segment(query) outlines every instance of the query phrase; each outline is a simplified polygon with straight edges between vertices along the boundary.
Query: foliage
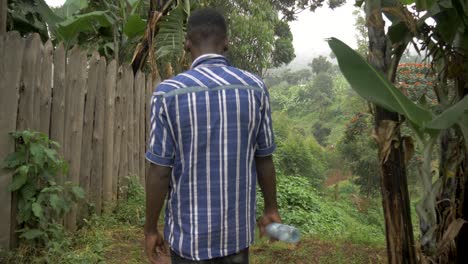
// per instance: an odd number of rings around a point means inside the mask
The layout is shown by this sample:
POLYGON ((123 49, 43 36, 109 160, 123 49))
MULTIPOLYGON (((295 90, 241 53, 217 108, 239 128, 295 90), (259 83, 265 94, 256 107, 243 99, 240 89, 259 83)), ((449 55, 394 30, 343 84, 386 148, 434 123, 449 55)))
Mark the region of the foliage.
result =
POLYGON ((115 219, 122 223, 126 223, 132 225, 143 225, 145 220, 145 193, 144 188, 139 181, 138 177, 126 177, 127 184, 125 188, 126 197, 119 200, 114 210, 115 219))
POLYGON ((322 7, 326 1, 329 8, 333 9, 342 6, 345 2, 345 0, 331 0, 327 1, 323 0, 272 0, 272 4, 283 14, 285 20, 291 21, 296 19, 296 15, 302 11, 307 9, 311 11, 315 11, 318 8, 322 7))
POLYGON ((312 72, 316 75, 323 73, 327 74, 332 73, 333 67, 332 63, 328 61, 327 57, 320 55, 320 56, 313 59, 311 63, 307 64, 312 68, 312 72))
POLYGON ((429 65, 425 64, 415 63, 403 63, 399 65, 397 71, 397 75, 396 82, 397 86, 411 101, 420 103, 426 107, 433 106, 437 104, 437 98, 434 92, 433 88, 435 81, 436 83, 435 77, 431 70, 429 65))
POLYGON ((292 45, 292 36, 289 26, 284 22, 278 19, 278 10, 272 5, 271 1, 263 0, 256 0, 252 1, 244 0, 231 1, 211 0, 206 0, 205 4, 218 9, 225 15, 228 25, 230 40, 230 47, 227 55, 231 63, 235 66, 259 75, 262 75, 264 71, 272 66, 276 67, 290 62, 295 58, 294 49, 292 45))
POLYGON ((356 38, 357 46, 357 50, 362 56, 367 57, 368 51, 368 35, 365 16, 362 11, 362 10, 358 9, 352 12, 355 18, 355 22, 354 26, 355 26, 357 32, 355 36, 356 38))
POLYGON ((273 119, 275 123, 274 127, 277 145, 277 150, 275 153, 275 161, 277 165, 277 170, 281 173, 287 176, 302 176, 309 179, 312 185, 316 188, 322 188, 323 182, 325 178, 325 172, 327 167, 327 162, 324 150, 322 148, 311 135, 307 135, 301 126, 292 126, 293 121, 283 114, 274 114, 273 119))
POLYGON ((32 32, 37 32, 43 40, 49 39, 48 38, 47 26, 38 8, 38 4, 33 1, 25 0, 12 0, 8 1, 8 5, 7 30, 14 30, 18 31, 22 35, 26 35, 32 32))
POLYGON ((355 183, 360 187, 361 194, 372 195, 376 195, 379 193, 380 181, 379 162, 377 158, 377 151, 375 143, 371 137, 372 121, 370 114, 358 113, 351 120, 347 125, 343 137, 337 146, 339 152, 342 160, 345 161, 347 167, 351 170, 354 175, 359 176, 355 179, 355 183))
POLYGON ((59 174, 66 174, 67 169, 67 165, 58 155, 54 148, 59 148, 58 144, 48 139, 46 135, 38 132, 28 131, 10 133, 16 142, 16 150, 5 159, 5 168, 14 171, 12 183, 8 186, 8 191, 15 192, 18 198, 18 206, 17 223, 21 228, 18 232, 21 238, 31 243, 36 243, 43 246, 50 246, 50 242, 58 239, 63 236, 63 231, 59 220, 69 211, 75 202, 84 198, 84 193, 81 188, 68 182, 62 185, 57 183, 59 174))
MULTIPOLYGON (((283 222, 298 227, 303 234, 312 234, 335 240, 344 239, 348 239, 358 243, 384 244, 384 232, 382 211, 377 202, 368 208, 366 212, 360 212, 352 200, 353 195, 341 194, 342 200, 336 201, 332 201, 323 194, 317 191, 306 178, 302 177, 278 175, 277 180, 278 198, 278 202, 283 222)), ((260 193, 258 194, 257 205, 257 213, 261 213, 263 206, 263 200, 260 193)))
POLYGON ((29 263, 33 264, 40 263, 60 263, 69 264, 92 263, 102 263, 106 261, 112 263, 116 260, 109 260, 109 251, 118 250, 122 243, 134 243, 138 247, 132 252, 125 252, 125 254, 131 254, 131 257, 139 256, 141 260, 141 248, 139 243, 129 241, 130 238, 135 241, 139 241, 143 235, 141 232, 144 219, 145 196, 143 187, 139 182, 138 178, 134 177, 126 177, 127 185, 125 188, 126 199, 120 199, 112 211, 99 215, 94 215, 89 219, 85 219, 85 224, 81 229, 76 231, 72 234, 65 232, 61 238, 51 238, 48 248, 41 248, 27 244, 23 244, 17 249, 9 254, 4 261, 7 263, 29 263))
MULTIPOLYGON (((420 219, 422 235, 421 242, 424 253, 431 257, 442 257, 437 255, 437 244, 441 238, 446 236, 444 229, 451 229, 452 225, 448 226, 440 226, 437 201, 439 193, 444 188, 443 179, 453 176, 443 173, 441 178, 434 182, 432 178, 432 157, 435 145, 441 131, 450 128, 457 127, 463 134, 466 148, 468 148, 468 97, 462 97, 467 93, 461 92, 459 88, 448 89, 451 78, 464 85, 466 81, 466 70, 467 61, 456 52, 459 51, 463 54, 468 46, 467 42, 459 41, 462 35, 466 35, 465 19, 467 14, 465 9, 459 9, 460 1, 416 1, 416 10, 421 11, 428 11, 423 17, 412 20, 397 21, 390 18, 394 24, 389 28, 389 38, 393 43, 405 46, 414 37, 419 37, 422 41, 432 57, 434 67, 438 73, 438 83, 433 86, 439 100, 445 107, 445 111, 433 113, 424 106, 416 104, 395 87, 383 76, 348 47, 336 39, 329 40, 329 44, 337 56, 341 69, 354 89, 364 98, 385 108, 390 111, 397 112, 404 116, 408 121, 409 126, 413 129, 416 140, 423 151, 423 161, 420 168, 423 191, 424 196, 417 208, 420 219), (432 27, 425 23, 430 16, 436 20, 436 26, 432 27), (453 93, 456 98, 448 99, 453 93)), ((386 123, 385 132, 381 131, 381 144, 389 140, 383 138, 383 133, 392 134, 394 124, 386 123)), ((381 157, 385 157, 388 151, 384 148, 381 152, 381 157)), ((447 251, 439 255, 450 255, 448 246, 447 251)), ((458 221, 448 220, 453 225, 458 221)), ((404 1, 408 5, 414 1, 404 1)), ((453 201, 454 205, 461 201, 453 201)), ((452 234, 458 234, 458 229, 452 234)))
POLYGON ((142 17, 143 0, 128 1, 112 0, 97 1, 79 0, 67 0, 62 7, 52 9, 42 0, 27 1, 21 0, 9 1, 9 30, 17 30, 24 35, 34 32, 39 33, 44 41, 50 37, 54 42, 64 42, 67 47, 76 44, 98 51, 104 56, 111 58, 121 58, 123 62, 130 60, 136 45, 146 29, 145 12, 142 17))
POLYGON ((264 79, 265 82, 268 87, 271 87, 279 85, 284 82, 290 85, 302 85, 304 84, 311 79, 312 75, 309 69, 303 69, 295 71, 290 71, 292 70, 288 68, 284 69, 284 70, 276 72, 267 72, 267 74, 264 79))

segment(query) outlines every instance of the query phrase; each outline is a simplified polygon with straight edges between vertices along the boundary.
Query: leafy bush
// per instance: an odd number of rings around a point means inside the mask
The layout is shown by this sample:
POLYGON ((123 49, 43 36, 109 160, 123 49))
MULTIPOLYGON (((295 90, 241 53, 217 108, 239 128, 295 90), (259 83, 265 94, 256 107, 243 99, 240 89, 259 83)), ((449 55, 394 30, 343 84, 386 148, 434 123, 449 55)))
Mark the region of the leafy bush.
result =
POLYGON ((138 177, 126 177, 127 182, 126 191, 126 198, 118 201, 114 211, 115 217, 118 221, 134 225, 143 225, 145 220, 145 192, 144 188, 139 181, 138 177))
POLYGON ((368 195, 375 195, 379 192, 380 182, 379 163, 378 161, 376 145, 371 136, 372 123, 370 114, 358 113, 348 123, 342 140, 338 143, 337 148, 341 156, 341 159, 346 162, 346 166, 351 170, 354 175, 358 176, 354 182, 360 186, 361 192, 368 195))
MULTIPOLYGON (((340 189, 340 196, 342 199, 338 201, 331 201, 328 197, 316 190, 306 178, 302 177, 278 175, 277 180, 278 202, 281 216, 284 223, 296 226, 303 233, 317 235, 329 240, 344 239, 358 243, 383 245, 385 236, 383 221, 383 213, 378 203, 371 203, 365 212, 360 211, 346 192, 357 187, 349 183, 347 188, 340 189)), ((257 203, 257 213, 260 214, 263 209, 263 199, 259 192, 257 203)))
POLYGON ((59 174, 65 175, 67 171, 67 163, 59 157, 55 148, 60 147, 57 143, 50 140, 45 134, 32 131, 24 131, 11 133, 16 143, 16 150, 7 157, 5 161, 5 168, 14 172, 12 182, 8 187, 8 191, 16 193, 18 198, 17 215, 17 221, 21 229, 17 231, 20 235, 20 238, 26 240, 31 243, 37 243, 42 246, 56 247, 58 245, 50 245, 50 241, 58 242, 64 237, 62 226, 59 221, 71 208, 77 201, 84 198, 84 191, 79 187, 69 182, 62 184, 57 184, 57 178, 59 174))
POLYGON ((321 147, 315 140, 313 137, 302 137, 289 133, 285 139, 279 142, 277 141, 278 148, 275 154, 275 158, 280 172, 287 176, 303 176, 309 179, 315 188, 322 188, 323 182, 325 178, 325 173, 327 166, 325 156, 321 147))

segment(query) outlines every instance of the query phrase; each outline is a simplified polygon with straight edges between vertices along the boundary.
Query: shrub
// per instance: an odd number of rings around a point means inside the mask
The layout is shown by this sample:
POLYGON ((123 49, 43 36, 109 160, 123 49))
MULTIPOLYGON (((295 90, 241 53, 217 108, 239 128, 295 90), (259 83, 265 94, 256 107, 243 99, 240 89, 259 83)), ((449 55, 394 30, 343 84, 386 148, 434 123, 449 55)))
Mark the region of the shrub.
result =
POLYGON ((9 185, 8 190, 17 194, 18 200, 17 208, 18 212, 17 217, 17 222, 21 229, 17 231, 20 235, 20 238, 29 242, 43 246, 55 247, 58 245, 51 245, 49 241, 56 242, 64 238, 63 230, 60 220, 72 207, 77 201, 84 198, 84 191, 79 187, 69 182, 62 184, 57 184, 57 176, 61 174, 65 175, 67 171, 67 165, 65 161, 60 158, 56 150, 59 146, 56 142, 50 141, 45 134, 32 131, 13 132, 11 135, 16 141, 16 150, 7 157, 5 161, 5 168, 14 172, 12 183, 9 185))
POLYGON ((143 225, 145 220, 145 192, 144 188, 139 181, 138 177, 130 176, 132 177, 126 177, 127 184, 125 192, 126 192, 126 198, 123 198, 118 201, 114 211, 115 216, 118 221, 134 225, 143 225))
POLYGON ((301 137, 290 133, 282 142, 277 142, 278 148, 275 154, 275 158, 280 172, 281 172, 286 176, 302 176, 308 178, 315 188, 322 188, 323 182, 325 178, 325 173, 327 166, 325 156, 321 146, 317 143, 313 137, 301 137))

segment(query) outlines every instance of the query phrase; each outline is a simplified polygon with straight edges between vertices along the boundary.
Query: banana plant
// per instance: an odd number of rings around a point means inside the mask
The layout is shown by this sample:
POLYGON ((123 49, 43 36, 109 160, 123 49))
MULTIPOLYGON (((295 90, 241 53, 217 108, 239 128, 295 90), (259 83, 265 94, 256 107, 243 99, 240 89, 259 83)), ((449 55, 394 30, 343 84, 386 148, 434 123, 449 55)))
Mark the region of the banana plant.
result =
POLYGON ((330 47, 336 56, 341 71, 352 87, 358 94, 367 100, 406 117, 409 126, 414 132, 417 142, 423 150, 424 159, 420 168, 420 175, 423 187, 423 198, 417 207, 417 212, 422 222, 427 224, 430 229, 421 236, 421 242, 429 241, 434 250, 436 243, 435 233, 437 226, 436 197, 441 187, 441 181, 432 182, 432 169, 431 164, 433 151, 439 135, 441 131, 453 127, 457 127, 463 132, 466 148, 468 148, 468 96, 466 96, 456 104, 450 107, 438 115, 436 115, 423 107, 414 103, 408 98, 385 77, 371 65, 359 54, 343 42, 335 38, 327 40, 330 47))

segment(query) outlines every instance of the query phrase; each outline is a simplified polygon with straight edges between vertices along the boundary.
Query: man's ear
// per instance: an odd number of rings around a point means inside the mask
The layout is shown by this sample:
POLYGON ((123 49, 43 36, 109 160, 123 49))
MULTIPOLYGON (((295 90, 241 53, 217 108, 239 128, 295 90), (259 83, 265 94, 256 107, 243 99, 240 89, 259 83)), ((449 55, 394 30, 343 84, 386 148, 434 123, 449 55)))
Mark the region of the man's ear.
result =
POLYGON ((229 41, 227 38, 224 40, 223 47, 223 51, 226 52, 229 50, 229 41))
POLYGON ((184 47, 187 52, 191 52, 192 44, 191 40, 187 39, 185 41, 184 47))

